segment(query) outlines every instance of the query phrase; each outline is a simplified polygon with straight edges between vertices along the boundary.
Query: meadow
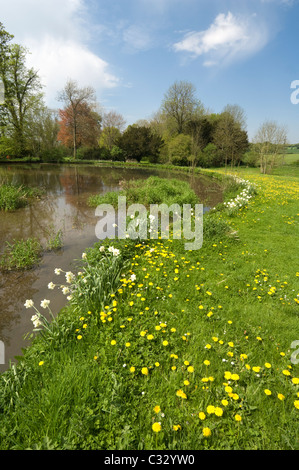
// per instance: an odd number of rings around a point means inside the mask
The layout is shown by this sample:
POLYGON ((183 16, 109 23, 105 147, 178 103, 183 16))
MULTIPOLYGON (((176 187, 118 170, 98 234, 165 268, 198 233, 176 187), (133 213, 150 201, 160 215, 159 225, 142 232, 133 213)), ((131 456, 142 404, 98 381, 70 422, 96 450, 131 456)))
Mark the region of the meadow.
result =
MULTIPOLYGON (((100 242, 83 253, 76 273, 64 272, 58 265, 48 289, 60 289, 68 296, 69 304, 55 319, 51 314, 51 306, 45 298, 38 307, 28 298, 25 306, 32 311, 32 346, 0 378, 0 449, 156 450, 299 450, 299 322, 299 258, 298 254, 299 216, 299 182, 296 168, 289 167, 289 174, 261 175, 254 169, 231 169, 229 180, 225 201, 204 216, 204 240, 201 250, 185 251, 182 239, 117 240, 100 242)), ((225 182, 228 176, 224 169, 214 169, 213 173, 225 182)))

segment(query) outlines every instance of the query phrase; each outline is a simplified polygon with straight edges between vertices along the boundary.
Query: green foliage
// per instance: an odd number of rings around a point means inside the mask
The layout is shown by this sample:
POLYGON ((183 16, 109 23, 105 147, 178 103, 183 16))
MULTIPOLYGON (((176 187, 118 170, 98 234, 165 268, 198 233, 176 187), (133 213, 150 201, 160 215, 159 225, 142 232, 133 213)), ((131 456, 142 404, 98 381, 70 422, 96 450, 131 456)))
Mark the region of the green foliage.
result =
POLYGON ((11 211, 25 206, 29 203, 30 199, 34 197, 39 197, 41 194, 39 189, 26 187, 22 185, 4 184, 0 184, 0 210, 7 211, 11 211))
POLYGON ((39 241, 35 238, 30 238, 26 240, 13 240, 13 243, 6 242, 6 247, 0 259, 0 265, 1 269, 6 270, 19 270, 30 269, 38 263, 41 256, 42 251, 42 247, 39 241))
POLYGON ((175 165, 182 166, 188 166, 188 159, 191 154, 192 140, 190 135, 180 134, 171 139, 171 140, 168 144, 168 152, 171 163, 175 165))
POLYGON ((127 200, 127 204, 141 203, 148 207, 151 204, 159 204, 164 203, 169 206, 176 203, 181 205, 185 204, 189 204, 193 205, 197 203, 198 199, 195 193, 190 187, 188 183, 175 179, 165 179, 153 176, 152 176, 144 180, 131 180, 122 184, 122 191, 118 192, 112 192, 102 195, 91 196, 88 202, 91 207, 96 207, 100 204, 111 204, 117 208, 118 196, 126 196, 127 200))
POLYGON ((139 163, 143 157, 148 157, 151 162, 157 161, 159 153, 161 147, 163 142, 161 137, 151 131, 148 127, 134 125, 132 126, 128 126, 126 130, 118 140, 117 144, 120 149, 122 149, 127 159, 136 159, 139 163))

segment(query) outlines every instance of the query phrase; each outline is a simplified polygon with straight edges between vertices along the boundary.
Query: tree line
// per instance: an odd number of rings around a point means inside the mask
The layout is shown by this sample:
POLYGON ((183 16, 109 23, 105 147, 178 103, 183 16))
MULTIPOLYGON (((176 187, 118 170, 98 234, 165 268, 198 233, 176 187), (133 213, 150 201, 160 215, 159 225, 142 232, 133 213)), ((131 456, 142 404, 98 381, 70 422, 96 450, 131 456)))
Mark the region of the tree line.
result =
POLYGON ((159 110, 148 120, 141 120, 127 127, 124 117, 115 111, 104 112, 97 101, 95 91, 91 86, 81 87, 72 79, 68 80, 63 89, 56 96, 62 107, 57 110, 50 109, 45 105, 43 89, 37 71, 26 66, 26 57, 29 51, 22 46, 12 42, 13 36, 5 30, 0 22, 0 79, 4 88, 4 99, 0 106, 0 159, 16 158, 46 161, 65 161, 65 159, 88 159, 122 161, 133 160, 140 161, 144 159, 152 163, 165 163, 184 166, 214 167, 245 164, 255 166, 258 162, 262 172, 266 172, 273 167, 286 144, 286 130, 275 122, 267 121, 261 125, 253 141, 249 142, 246 126, 246 118, 244 110, 238 105, 228 105, 219 113, 214 113, 207 109, 197 97, 195 85, 187 81, 176 81, 169 88, 164 96, 159 110))

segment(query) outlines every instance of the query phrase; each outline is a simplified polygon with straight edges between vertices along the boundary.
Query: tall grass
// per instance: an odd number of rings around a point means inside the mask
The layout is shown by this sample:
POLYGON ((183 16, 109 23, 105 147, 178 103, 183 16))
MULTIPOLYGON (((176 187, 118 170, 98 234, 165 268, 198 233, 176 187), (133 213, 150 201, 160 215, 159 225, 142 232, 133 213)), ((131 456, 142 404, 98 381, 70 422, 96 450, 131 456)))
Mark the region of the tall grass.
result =
POLYGON ((26 206, 31 198, 40 196, 41 192, 35 188, 30 188, 23 185, 5 184, 0 184, 0 210, 7 211, 11 211, 26 206))

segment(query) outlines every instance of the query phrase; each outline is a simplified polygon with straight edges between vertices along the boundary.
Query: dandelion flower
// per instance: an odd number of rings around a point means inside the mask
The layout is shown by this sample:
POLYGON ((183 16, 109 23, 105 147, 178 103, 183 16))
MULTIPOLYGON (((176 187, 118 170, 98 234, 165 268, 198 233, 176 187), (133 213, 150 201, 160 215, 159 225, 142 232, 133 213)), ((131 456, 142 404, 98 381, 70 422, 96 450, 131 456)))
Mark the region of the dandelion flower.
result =
POLYGON ((158 405, 156 405, 153 409, 155 413, 159 413, 161 410, 160 406, 158 405))
POLYGON ((213 405, 209 405, 207 408, 207 413, 210 414, 214 414, 215 412, 215 407, 213 405))
POLYGON ((130 372, 133 373, 135 372, 135 367, 133 366, 130 367, 130 372))
POLYGON ((39 366, 42 366, 44 363, 44 361, 40 361, 39 364, 39 366))
POLYGON ((143 367, 141 370, 141 373, 144 375, 148 375, 148 368, 147 367, 143 367))
POLYGON ((293 384, 298 385, 299 383, 299 378, 293 378, 292 381, 293 384))
POLYGON ((176 431, 177 431, 181 429, 181 427, 178 423, 178 425, 173 425, 173 430, 176 431))
POLYGON ((299 400, 295 400, 294 403, 295 408, 299 410, 299 400))
POLYGON ((188 397, 186 395, 180 388, 176 393, 177 396, 182 398, 185 399, 188 397))
POLYGON ((279 400, 283 401, 285 398, 285 396, 283 394, 279 393, 278 392, 277 396, 279 400))
POLYGON ((198 416, 202 421, 206 419, 206 416, 204 412, 200 412, 198 416))
POLYGON ((157 433, 158 432, 160 432, 162 428, 160 423, 159 422, 155 422, 152 426, 152 430, 157 433))
POLYGON ((242 417, 238 414, 235 415, 235 419, 238 423, 239 422, 242 420, 242 417))
POLYGON ((114 340, 112 340, 111 343, 111 345, 116 345, 116 341, 114 340))
POLYGON ((216 407, 215 410, 215 415, 219 417, 221 417, 223 415, 223 411, 221 407, 216 407))
POLYGON ((167 346, 169 344, 167 340, 164 340, 162 344, 164 345, 162 346, 167 346))
POLYGON ((265 389, 264 392, 267 396, 273 395, 272 394, 272 393, 269 389, 265 389))
POLYGON ((210 428, 206 427, 204 427, 202 432, 203 432, 204 437, 209 437, 211 436, 211 432, 210 428))

